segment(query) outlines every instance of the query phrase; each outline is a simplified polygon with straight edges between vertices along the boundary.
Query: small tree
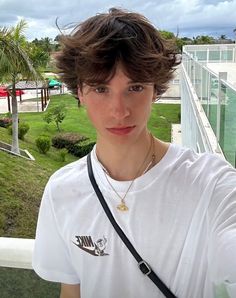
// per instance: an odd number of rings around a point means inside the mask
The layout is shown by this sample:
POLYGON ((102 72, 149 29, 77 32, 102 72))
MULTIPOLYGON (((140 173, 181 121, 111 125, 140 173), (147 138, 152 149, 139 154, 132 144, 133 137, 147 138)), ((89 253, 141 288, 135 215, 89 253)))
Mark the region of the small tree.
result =
POLYGON ((55 122, 56 126, 58 131, 60 131, 60 128, 59 123, 60 125, 63 121, 66 115, 66 109, 64 104, 61 104, 52 108, 45 114, 43 119, 48 123, 55 122))

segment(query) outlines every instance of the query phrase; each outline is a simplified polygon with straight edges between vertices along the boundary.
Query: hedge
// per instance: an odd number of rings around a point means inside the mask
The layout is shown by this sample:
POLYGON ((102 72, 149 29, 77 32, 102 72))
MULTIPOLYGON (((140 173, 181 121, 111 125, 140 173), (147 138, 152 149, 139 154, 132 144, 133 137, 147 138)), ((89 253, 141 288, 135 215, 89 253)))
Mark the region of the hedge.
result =
POLYGON ((72 146, 79 142, 87 139, 87 137, 85 137, 77 133, 60 133, 58 134, 52 138, 52 146, 54 146, 56 148, 60 149, 64 148, 68 149, 72 146))
POLYGON ((58 134, 52 138, 52 145, 57 148, 59 149, 66 148, 70 154, 72 154, 77 157, 82 157, 88 154, 92 149, 95 143, 96 142, 93 142, 89 139, 88 138, 77 133, 60 133, 58 134))

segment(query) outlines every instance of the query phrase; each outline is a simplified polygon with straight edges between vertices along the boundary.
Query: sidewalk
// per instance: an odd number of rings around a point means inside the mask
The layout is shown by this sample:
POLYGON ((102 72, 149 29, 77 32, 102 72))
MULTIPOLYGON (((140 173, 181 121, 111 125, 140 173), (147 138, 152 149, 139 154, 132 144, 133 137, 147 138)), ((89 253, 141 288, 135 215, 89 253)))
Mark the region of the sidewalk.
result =
POLYGON ((168 97, 162 97, 155 103, 160 104, 158 103, 162 104, 160 103, 171 104, 181 104, 181 102, 180 98, 176 98, 170 97, 172 98, 168 97))
MULTIPOLYGON (((40 94, 38 94, 38 101, 37 101, 37 96, 36 91, 32 90, 34 91, 23 91, 25 92, 22 96, 22 102, 20 102, 20 98, 21 97, 17 96, 18 106, 18 111, 21 112, 27 112, 38 111, 40 107, 41 103, 40 94), (34 101, 29 101, 29 99, 33 99, 34 97, 36 100, 34 101)), ((8 113, 8 102, 7 97, 0 97, 0 113, 8 113)))
MULTIPOLYGON (((19 96, 17 96, 18 106, 18 112, 41 112, 41 96, 39 91, 37 95, 37 93, 36 90, 26 90, 24 94, 22 95, 22 99, 21 103, 20 100, 19 96)), ((3 113, 8 113, 8 102, 7 97, 0 97, 0 114, 3 113)), ((50 95, 59 94, 58 91, 58 90, 50 90, 50 95)))

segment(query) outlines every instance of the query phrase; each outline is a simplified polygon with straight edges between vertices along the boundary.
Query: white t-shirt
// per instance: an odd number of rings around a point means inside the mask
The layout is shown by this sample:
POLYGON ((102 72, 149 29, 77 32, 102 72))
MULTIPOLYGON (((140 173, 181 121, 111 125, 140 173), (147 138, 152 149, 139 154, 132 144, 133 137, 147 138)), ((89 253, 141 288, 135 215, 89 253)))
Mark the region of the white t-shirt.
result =
MULTIPOLYGON (((138 252, 150 265, 163 282, 167 285, 178 298, 203 298, 228 297, 236 297, 236 170, 217 156, 209 154, 197 154, 191 150, 171 144, 167 152, 160 162, 142 176, 135 180, 126 198, 126 203, 129 208, 128 212, 120 212, 116 207, 120 200, 105 179, 104 172, 95 157, 95 150, 92 151, 92 162, 95 178, 116 220, 138 252)), ((62 168, 52 175, 46 187, 40 208, 33 259, 33 267, 37 274, 47 280, 71 284, 81 283, 81 298, 144 298, 164 297, 150 279, 141 273, 134 258, 119 237, 106 216, 88 178, 86 158, 83 158, 62 168)), ((121 182, 108 178, 117 192, 124 195, 130 183, 129 181, 121 182)))

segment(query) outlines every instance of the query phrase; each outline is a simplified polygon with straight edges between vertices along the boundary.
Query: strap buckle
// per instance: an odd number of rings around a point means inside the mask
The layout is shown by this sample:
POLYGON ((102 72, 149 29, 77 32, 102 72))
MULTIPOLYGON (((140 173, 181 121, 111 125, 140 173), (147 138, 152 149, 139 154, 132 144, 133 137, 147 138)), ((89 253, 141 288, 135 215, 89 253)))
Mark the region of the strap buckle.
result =
POLYGON ((139 268, 142 272, 144 275, 148 275, 150 274, 152 270, 148 263, 143 260, 138 263, 139 268))

